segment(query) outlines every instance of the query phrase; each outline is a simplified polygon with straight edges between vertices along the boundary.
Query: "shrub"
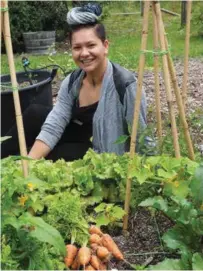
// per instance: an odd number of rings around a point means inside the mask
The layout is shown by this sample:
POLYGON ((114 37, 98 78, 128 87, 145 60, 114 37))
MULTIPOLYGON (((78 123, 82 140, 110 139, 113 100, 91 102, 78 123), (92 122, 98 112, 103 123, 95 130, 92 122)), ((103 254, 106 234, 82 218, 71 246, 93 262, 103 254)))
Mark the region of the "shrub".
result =
POLYGON ((32 31, 47 31, 51 30, 60 31, 64 30, 64 35, 65 37, 65 32, 67 28, 66 20, 66 16, 68 9, 67 2, 63 1, 29 1, 9 1, 8 5, 9 7, 10 24, 11 30, 11 34, 14 52, 21 52, 24 50, 23 37, 23 32, 32 31))
POLYGON ((191 24, 192 29, 191 29, 192 34, 201 36, 202 38, 203 36, 203 7, 202 3, 198 2, 194 2, 196 3, 193 3, 193 8, 191 24))

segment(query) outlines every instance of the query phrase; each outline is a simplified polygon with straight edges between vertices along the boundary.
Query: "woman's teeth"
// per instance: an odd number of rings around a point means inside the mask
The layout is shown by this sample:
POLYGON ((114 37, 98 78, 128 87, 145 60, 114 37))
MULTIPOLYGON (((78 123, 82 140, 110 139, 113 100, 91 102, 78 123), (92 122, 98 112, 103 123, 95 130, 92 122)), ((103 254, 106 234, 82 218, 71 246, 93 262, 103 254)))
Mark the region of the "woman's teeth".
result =
POLYGON ((84 64, 87 64, 93 61, 91 60, 82 60, 83 65, 84 64))

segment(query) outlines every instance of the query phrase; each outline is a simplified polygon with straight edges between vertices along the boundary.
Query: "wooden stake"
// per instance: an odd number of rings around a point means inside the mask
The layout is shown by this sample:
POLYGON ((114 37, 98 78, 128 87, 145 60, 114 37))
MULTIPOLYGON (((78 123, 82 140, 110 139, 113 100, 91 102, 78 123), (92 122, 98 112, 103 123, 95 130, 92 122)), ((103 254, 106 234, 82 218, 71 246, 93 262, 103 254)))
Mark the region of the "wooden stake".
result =
MULTIPOLYGON (((156 111, 157 129, 158 135, 159 149, 162 143, 162 122, 161 115, 160 96, 160 90, 159 71, 159 56, 158 54, 154 54, 154 67, 155 85, 155 97, 156 111)), ((157 23, 155 14, 154 9, 152 13, 153 15, 153 43, 154 51, 158 51, 159 49, 158 34, 157 23)))
MULTIPOLYGON (((191 160, 195 160, 195 157, 192 142, 189 131, 189 128, 187 123, 186 116, 185 112, 181 95, 180 90, 178 86, 176 74, 172 59, 170 54, 167 55, 167 56, 169 68, 171 76, 171 80, 175 91, 176 99, 179 111, 181 123, 182 123, 185 139, 187 145, 189 156, 189 157, 191 160)), ((165 38, 166 50, 168 50, 168 43, 166 35, 165 38)), ((162 24, 163 30, 165 33, 164 26, 162 24)))
POLYGON ((170 76, 168 67, 167 54, 166 50, 164 34, 162 24, 163 24, 161 11, 159 2, 153 2, 153 5, 157 20, 159 36, 160 41, 161 49, 164 52, 162 56, 163 68, 164 79, 167 97, 167 101, 169 110, 169 114, 171 123, 173 142, 175 153, 176 158, 180 158, 180 149, 178 140, 178 136, 175 117, 172 101, 172 95, 170 83, 170 76))
MULTIPOLYGON (((2 39, 3 29, 3 12, 1 12, 1 26, 0 24, 1 32, 1 37, 2 39)), ((4 8, 4 5, 2 1, 1 4, 1 8, 4 8)))
POLYGON ((189 54, 190 36, 190 24, 191 16, 192 0, 187 0, 187 10, 186 25, 186 29, 185 44, 185 48, 184 65, 184 71, 183 78, 182 93, 183 105, 186 109, 187 99, 187 90, 188 72, 188 62, 189 54))
MULTIPOLYGON (((21 156, 27 156, 26 144, 25 139, 23 123, 22 119, 20 102, 18 90, 17 89, 18 85, 17 81, 16 76, 14 61, 12 45, 11 40, 10 27, 8 10, 1 13, 1 14, 3 18, 3 32, 6 49, 10 71, 12 87, 13 87, 13 95, 16 118, 16 119, 18 134, 19 141, 20 151, 21 156)), ((28 174, 28 165, 27 161, 22 159, 22 165, 23 171, 25 178, 28 174)), ((7 1, 1 1, 1 8, 8 8, 8 4, 7 1)))
MULTIPOLYGON (((137 91, 135 99, 134 114, 132 129, 131 139, 130 150, 130 158, 133 158, 135 153, 136 142, 137 134, 137 130, 139 118, 140 105, 142 96, 142 86, 144 69, 145 61, 145 53, 143 52, 140 57, 139 62, 138 82, 137 83, 137 91)), ((141 51, 147 50, 146 49, 147 45, 148 27, 148 21, 149 13, 150 1, 145 0, 144 3, 144 12, 143 25, 142 34, 141 51)), ((131 188, 131 184, 132 180, 128 177, 126 185, 126 189, 125 206, 124 208, 126 213, 124 217, 123 226, 123 230, 126 231, 128 226, 129 207, 130 205, 131 188)))

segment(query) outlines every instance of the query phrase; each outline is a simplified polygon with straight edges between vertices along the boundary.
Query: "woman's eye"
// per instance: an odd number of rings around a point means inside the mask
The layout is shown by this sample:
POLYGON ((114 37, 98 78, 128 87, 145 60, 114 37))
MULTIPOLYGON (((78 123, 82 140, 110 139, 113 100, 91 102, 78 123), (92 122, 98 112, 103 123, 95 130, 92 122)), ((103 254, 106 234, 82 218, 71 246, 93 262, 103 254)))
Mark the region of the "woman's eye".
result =
POLYGON ((79 47, 73 47, 74 50, 79 50, 81 48, 79 47))
POLYGON ((94 44, 90 44, 89 47, 92 48, 96 45, 94 44))

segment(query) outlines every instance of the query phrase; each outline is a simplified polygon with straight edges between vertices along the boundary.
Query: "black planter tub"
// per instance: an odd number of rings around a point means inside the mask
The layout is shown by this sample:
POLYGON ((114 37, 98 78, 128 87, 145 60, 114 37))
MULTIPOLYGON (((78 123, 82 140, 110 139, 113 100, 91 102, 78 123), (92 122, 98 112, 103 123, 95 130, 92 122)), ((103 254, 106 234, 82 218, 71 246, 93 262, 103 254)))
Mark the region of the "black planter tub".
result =
MULTIPOLYGON (((30 105, 35 104, 43 105, 48 106, 52 106, 52 90, 51 83, 55 75, 57 70, 53 69, 52 71, 42 70, 37 70, 26 72, 20 72, 16 73, 17 79, 19 86, 19 92, 22 114, 30 105)), ((9 90, 9 85, 11 85, 10 75, 1 75, 1 85, 3 86, 3 90, 1 92, 1 137, 6 136, 11 127, 16 124, 15 112, 14 105, 13 96, 11 88, 9 90), (8 88, 4 89, 7 84, 8 88)))

